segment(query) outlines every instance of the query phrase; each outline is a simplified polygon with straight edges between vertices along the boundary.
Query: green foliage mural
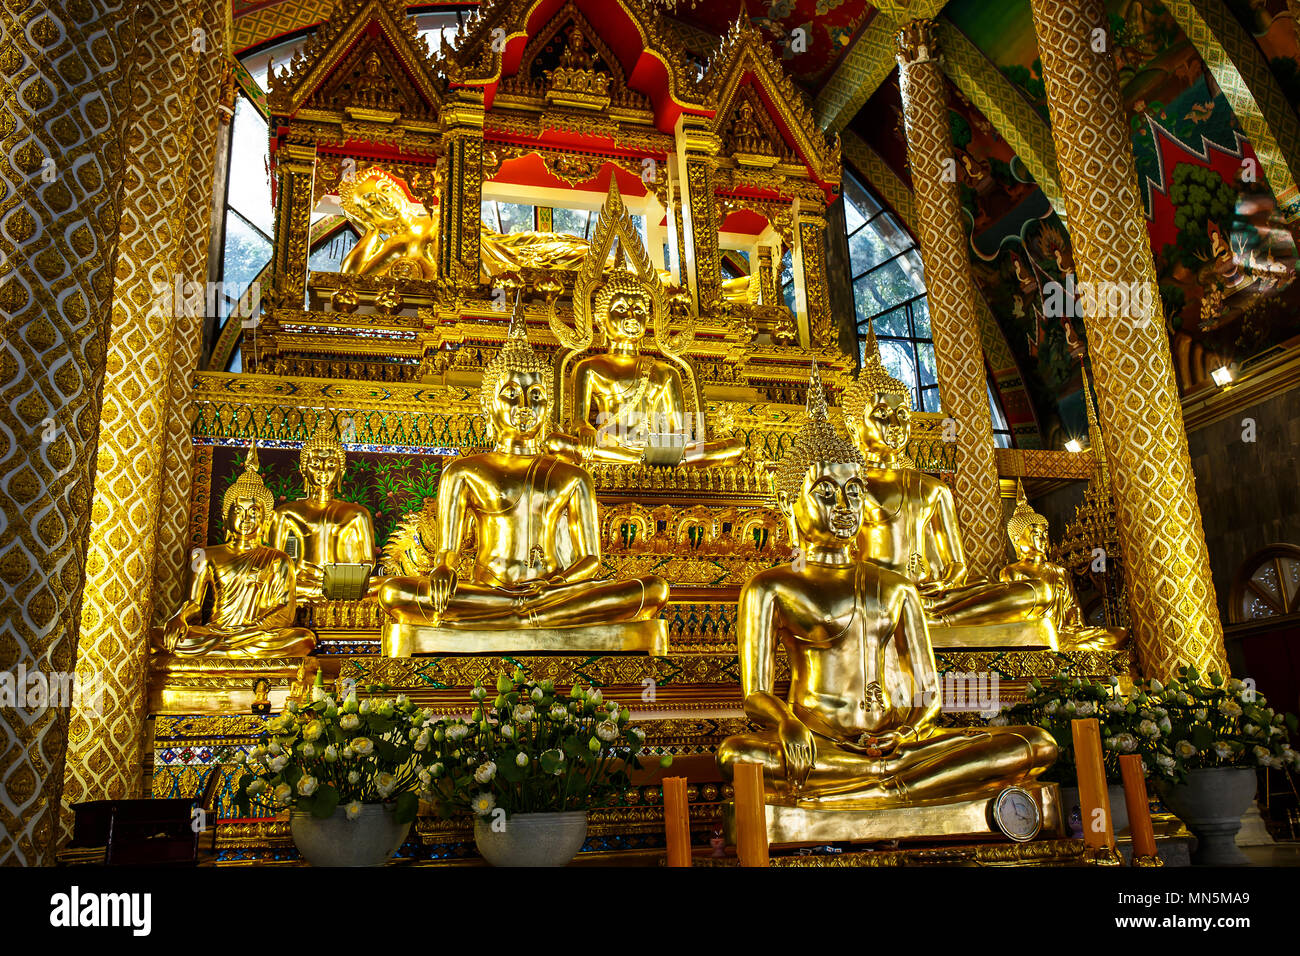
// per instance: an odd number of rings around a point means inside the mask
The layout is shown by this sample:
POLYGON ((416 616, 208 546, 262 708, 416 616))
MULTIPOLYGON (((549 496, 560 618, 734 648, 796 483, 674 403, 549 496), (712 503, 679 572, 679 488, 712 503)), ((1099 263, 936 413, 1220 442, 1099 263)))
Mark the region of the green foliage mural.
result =
MULTIPOLYGON (((402 517, 420 508, 424 497, 435 497, 442 470, 449 458, 437 455, 395 454, 349 451, 340 498, 365 506, 371 511, 376 531, 376 552, 381 552, 402 517)), ((259 448, 258 453, 263 480, 278 504, 302 498, 304 485, 299 470, 299 450, 259 448)), ((208 544, 220 543, 224 539, 220 513, 221 500, 226 490, 242 470, 247 451, 243 447, 218 447, 213 449, 213 474, 208 525, 208 544)))

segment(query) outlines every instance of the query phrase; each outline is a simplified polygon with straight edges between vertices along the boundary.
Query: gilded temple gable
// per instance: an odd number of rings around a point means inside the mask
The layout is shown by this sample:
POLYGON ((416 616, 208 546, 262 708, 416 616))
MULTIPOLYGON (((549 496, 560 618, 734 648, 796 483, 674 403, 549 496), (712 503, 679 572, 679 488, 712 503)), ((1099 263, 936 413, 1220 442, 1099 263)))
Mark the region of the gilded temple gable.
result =
POLYGON ((404 5, 393 0, 341 0, 327 20, 293 59, 285 71, 270 73, 269 108, 274 115, 290 118, 305 110, 343 118, 387 122, 398 119, 436 120, 445 96, 443 85, 434 71, 427 43, 416 31, 413 21, 405 14, 404 5))

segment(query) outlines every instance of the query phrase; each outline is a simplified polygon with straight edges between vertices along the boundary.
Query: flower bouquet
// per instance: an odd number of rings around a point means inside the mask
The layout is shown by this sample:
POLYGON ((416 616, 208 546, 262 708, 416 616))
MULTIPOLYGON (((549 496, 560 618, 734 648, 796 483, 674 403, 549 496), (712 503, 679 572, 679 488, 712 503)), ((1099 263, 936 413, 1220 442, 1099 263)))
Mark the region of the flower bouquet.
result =
POLYGON ((1034 678, 1026 689, 1026 701, 1012 706, 990 722, 996 725, 1026 725, 1040 727, 1052 736, 1058 747, 1058 759, 1043 775, 1043 779, 1074 787, 1077 768, 1071 723, 1076 719, 1094 717, 1098 719, 1104 746, 1103 757, 1108 782, 1117 784, 1121 781, 1117 754, 1136 750, 1139 734, 1160 732, 1158 723, 1145 724, 1127 699, 1119 693, 1117 678, 1100 681, 1071 676, 1065 671, 1045 680, 1034 678))
POLYGON ((1300 766, 1300 754, 1290 746, 1290 734, 1296 731, 1297 720, 1294 714, 1278 714, 1255 689, 1253 682, 1230 678, 1211 671, 1206 682, 1194 667, 1184 667, 1166 684, 1154 679, 1139 683, 1130 702, 1140 716, 1159 717, 1160 734, 1143 738, 1138 747, 1127 747, 1123 752, 1142 752, 1147 771, 1170 783, 1185 783, 1191 770, 1221 767, 1271 767, 1277 769, 1300 766))
MULTIPOLYGON (((611 804, 630 783, 629 771, 643 767, 637 757, 645 741, 644 731, 631 725, 628 709, 602 699, 600 690, 575 686, 566 696, 549 681, 532 682, 518 669, 512 677, 498 677, 495 697, 488 703, 488 690, 478 683, 471 694, 477 705, 469 718, 441 719, 423 727, 414 746, 427 753, 417 779, 442 817, 470 813, 476 818, 476 841, 483 856, 496 865, 562 865, 577 853, 585 839, 587 809, 611 804)), ((670 766, 671 757, 661 757, 660 766, 670 766)))
POLYGON ((339 865, 353 862, 353 854, 377 864, 389 858, 403 840, 418 810, 418 760, 415 745, 422 724, 432 719, 430 712, 417 709, 407 698, 358 701, 355 691, 340 705, 318 684, 311 703, 304 705, 289 701, 284 712, 270 719, 255 748, 234 754, 233 761, 243 769, 236 784, 235 806, 246 815, 253 805, 275 813, 288 808, 295 842, 309 862, 339 865))

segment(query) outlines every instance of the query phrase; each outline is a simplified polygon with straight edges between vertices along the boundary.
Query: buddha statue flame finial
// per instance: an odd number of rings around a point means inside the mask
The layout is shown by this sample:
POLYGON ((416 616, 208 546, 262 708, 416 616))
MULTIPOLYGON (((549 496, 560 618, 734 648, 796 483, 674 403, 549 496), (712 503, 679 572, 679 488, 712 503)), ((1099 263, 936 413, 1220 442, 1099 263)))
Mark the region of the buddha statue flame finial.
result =
POLYGON ((810 374, 805 421, 790 450, 782 459, 775 475, 775 486, 778 493, 792 499, 800 493, 809 469, 815 465, 850 464, 861 464, 863 460, 861 453, 851 441, 839 435, 829 418, 827 404, 818 369, 815 360, 810 374))

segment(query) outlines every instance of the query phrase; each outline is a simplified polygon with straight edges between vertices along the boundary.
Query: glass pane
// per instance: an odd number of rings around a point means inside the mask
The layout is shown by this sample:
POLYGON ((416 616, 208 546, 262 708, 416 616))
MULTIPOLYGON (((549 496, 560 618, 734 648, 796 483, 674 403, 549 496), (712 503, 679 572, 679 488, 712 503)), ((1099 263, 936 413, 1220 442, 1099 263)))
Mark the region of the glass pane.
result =
POLYGON ((994 431, 994 439, 995 447, 1000 448, 1011 448, 1012 445, 1009 433, 994 431))
POLYGON ((878 336, 891 336, 905 338, 910 337, 907 320, 907 306, 901 306, 874 318, 873 326, 878 336))
MULTIPOLYGON (((995 434, 1000 431, 1009 433, 1009 427, 996 393, 991 381, 988 384, 988 397, 993 429, 995 434)), ((1006 445, 1001 447, 1010 447, 1006 445)))
POLYGON ((309 269, 314 272, 338 272, 343 259, 359 239, 356 234, 349 225, 341 229, 316 246, 309 259, 309 269))
POLYGON ((501 226, 501 232, 507 233, 534 231, 534 206, 514 203, 497 202, 496 204, 501 226))
POLYGON ((1264 591, 1271 596, 1280 600, 1281 595, 1276 570, 1271 560, 1266 565, 1255 572, 1251 579, 1264 591))
POLYGON ((890 215, 882 215, 872 223, 872 228, 876 231, 892 254, 901 253, 914 247, 914 243, 909 233, 904 229, 890 215))
POLYGON ((905 344, 888 341, 879 342, 882 364, 891 375, 905 384, 915 396, 917 391, 917 371, 911 348, 905 344))
POLYGON ((268 66, 273 63, 278 74, 286 68, 295 53, 306 44, 307 37, 299 37, 246 56, 240 57, 240 61, 262 91, 268 91, 268 66))
POLYGON ((270 261, 273 246, 237 214, 229 211, 226 218, 224 255, 223 262, 223 298, 227 301, 222 305, 221 315, 228 315, 230 311, 230 302, 240 297, 251 283, 270 261))
POLYGON ((237 99, 232 130, 227 202, 268 237, 273 234, 274 214, 267 166, 269 155, 267 123, 245 97, 241 96, 237 99))
POLYGON ((913 248, 898 257, 896 261, 899 267, 909 280, 918 293, 925 291, 924 267, 919 252, 913 248))
POLYGON ((913 324, 913 332, 918 339, 932 339, 930 316, 928 309, 928 298, 923 296, 911 304, 913 324))
POLYGON ((915 287, 895 260, 884 265, 854 282, 855 297, 860 315, 868 316, 880 313, 911 299, 924 290, 915 287))
POLYGON ((1294 605, 1297 594, 1300 590, 1300 561, 1286 557, 1282 557, 1278 559, 1282 567, 1285 581, 1287 585, 1286 590, 1289 598, 1288 606, 1294 605))
POLYGON ((590 212, 586 210, 579 210, 563 208, 555 208, 553 212, 553 231, 580 237, 586 237, 590 212))
POLYGON ((858 180, 845 170, 845 174, 843 178, 846 213, 846 217, 849 222, 848 231, 852 232, 856 227, 853 218, 856 214, 858 224, 871 218, 881 211, 881 207, 870 192, 866 190, 858 180))
POLYGON ((787 306, 792 312, 795 308, 795 295, 792 256, 790 251, 786 250, 782 258, 779 278, 782 294, 787 306))
POLYGON ((890 257, 892 253, 870 224, 851 235, 848 241, 852 275, 858 275, 890 257))
POLYGON ((942 413, 939 391, 937 387, 926 388, 922 392, 922 403, 924 411, 931 413, 942 413))
POLYGON ((937 385, 937 369, 934 346, 928 343, 916 343, 919 371, 919 379, 922 386, 930 386, 937 385))

